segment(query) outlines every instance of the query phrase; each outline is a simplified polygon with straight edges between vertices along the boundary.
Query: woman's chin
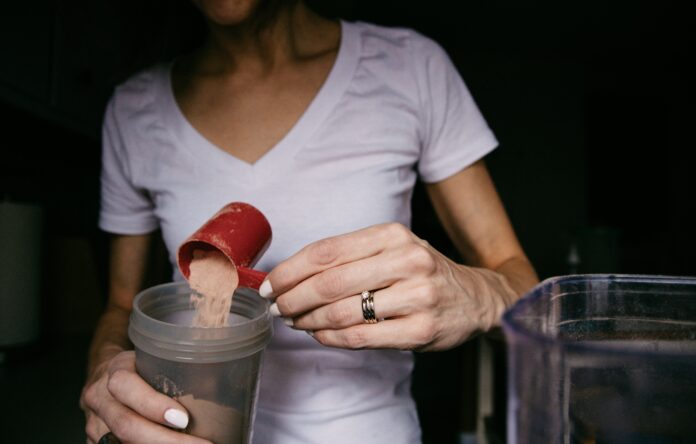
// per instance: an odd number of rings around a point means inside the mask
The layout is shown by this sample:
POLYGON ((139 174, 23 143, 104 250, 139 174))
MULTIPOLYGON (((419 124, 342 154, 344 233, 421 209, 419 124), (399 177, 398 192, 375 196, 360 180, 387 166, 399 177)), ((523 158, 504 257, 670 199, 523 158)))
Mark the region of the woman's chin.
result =
POLYGON ((209 22, 221 26, 231 26, 241 24, 251 18, 258 6, 263 1, 259 0, 193 0, 194 3, 203 14, 209 22))

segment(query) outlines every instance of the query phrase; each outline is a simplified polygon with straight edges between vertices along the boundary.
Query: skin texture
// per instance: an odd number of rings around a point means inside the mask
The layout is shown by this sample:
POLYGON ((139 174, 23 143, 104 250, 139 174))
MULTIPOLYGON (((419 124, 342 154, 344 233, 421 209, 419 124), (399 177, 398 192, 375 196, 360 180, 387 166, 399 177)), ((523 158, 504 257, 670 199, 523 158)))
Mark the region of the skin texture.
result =
POLYGON ((483 162, 480 161, 448 179, 428 186, 428 192, 443 224, 469 265, 456 264, 400 224, 383 224, 313 243, 277 266, 268 276, 280 315, 292 319, 293 328, 311 331, 315 339, 324 345, 351 349, 372 348, 414 349, 427 351, 447 349, 460 344, 475 334, 488 331, 497 325, 504 310, 537 282, 536 274, 520 247, 483 162), (366 289, 379 289, 373 294, 376 316, 385 319, 377 324, 364 324, 359 293, 366 289))
MULTIPOLYGON (((438 350, 456 346, 477 332, 486 331, 497 324, 502 311, 538 280, 516 238, 482 161, 441 182, 427 186, 440 219, 465 258, 467 266, 450 261, 400 224, 381 225, 313 243, 279 265, 269 275, 280 314, 293 320, 295 328, 313 330, 317 341, 333 347, 438 350), (371 325, 363 324, 358 293, 366 289, 379 289, 375 294, 375 311, 384 321, 371 325)), ((195 128, 219 148, 250 164, 259 159, 294 125, 321 87, 336 57, 340 35, 338 23, 322 19, 305 8, 302 2, 288 3, 269 21, 267 11, 259 12, 260 0, 197 0, 197 4, 209 21, 210 39, 199 51, 177 60, 173 75, 174 91, 181 110, 195 128)), ((124 443, 203 443, 208 442, 165 427, 164 412, 171 408, 186 411, 178 402, 154 391, 135 372, 133 351, 127 337, 128 318, 134 297, 141 288, 150 236, 113 236, 108 306, 100 321, 90 349, 88 376, 80 401, 86 414, 88 443, 96 443, 103 434, 110 430, 124 443)))

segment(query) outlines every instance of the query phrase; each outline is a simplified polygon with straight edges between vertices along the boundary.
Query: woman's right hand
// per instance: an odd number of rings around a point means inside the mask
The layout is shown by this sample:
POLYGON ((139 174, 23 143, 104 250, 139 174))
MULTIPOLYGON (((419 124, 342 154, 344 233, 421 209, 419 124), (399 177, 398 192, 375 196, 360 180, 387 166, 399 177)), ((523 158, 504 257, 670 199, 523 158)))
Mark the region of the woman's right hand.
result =
POLYGON ((189 418, 183 406, 173 399, 156 391, 135 372, 135 355, 133 351, 124 351, 98 367, 86 384, 81 395, 80 404, 86 415, 86 433, 90 444, 97 444, 101 437, 110 432, 123 443, 140 443, 155 444, 162 443, 205 444, 211 442, 176 431, 186 428, 189 418))

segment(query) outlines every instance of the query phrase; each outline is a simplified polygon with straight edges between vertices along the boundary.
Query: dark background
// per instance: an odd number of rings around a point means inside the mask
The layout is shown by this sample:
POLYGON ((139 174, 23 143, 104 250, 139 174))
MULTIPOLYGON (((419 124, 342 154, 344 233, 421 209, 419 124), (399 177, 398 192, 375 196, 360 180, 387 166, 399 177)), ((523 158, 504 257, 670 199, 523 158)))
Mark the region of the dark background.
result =
MULTIPOLYGON (((328 15, 414 28, 438 41, 448 51, 501 143, 487 162, 521 241, 541 278, 577 272, 696 275, 696 238, 691 229, 695 206, 691 128, 694 117, 691 84, 695 74, 687 66, 693 55, 694 16, 685 9, 686 2, 612 1, 489 0, 485 2, 344 0, 337 2, 312 1, 328 15), (580 264, 570 264, 567 257, 573 245, 578 251, 580 264)), ((0 19, 0 125, 3 134, 0 189, 4 200, 41 205, 44 211, 42 290, 43 329, 38 343, 4 349, 5 363, 0 363, 0 389, 7 394, 0 403, 0 441, 15 442, 82 442, 82 419, 77 403, 83 375, 85 346, 104 301, 105 240, 96 227, 100 152, 99 134, 102 111, 114 86, 138 69, 194 45, 200 30, 186 1, 47 0, 6 5, 0 19), (49 426, 36 429, 38 414, 49 426), (11 409, 8 399, 19 399, 11 409)), ((446 353, 419 355, 414 386, 427 442, 455 442, 458 432, 474 430, 476 380, 476 342, 446 353)), ((452 257, 456 257, 419 186, 414 199, 414 231, 452 257)), ((503 420, 493 421, 493 432, 500 436, 503 420)), ((152 273, 152 283, 167 278, 160 273, 152 273)))

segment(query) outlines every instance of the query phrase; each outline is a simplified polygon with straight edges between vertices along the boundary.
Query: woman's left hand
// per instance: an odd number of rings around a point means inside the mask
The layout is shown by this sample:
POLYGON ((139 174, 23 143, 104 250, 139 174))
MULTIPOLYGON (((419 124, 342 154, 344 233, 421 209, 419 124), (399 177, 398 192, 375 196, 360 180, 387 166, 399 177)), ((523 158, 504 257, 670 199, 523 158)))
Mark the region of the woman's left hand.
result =
POLYGON ((455 347, 476 333, 486 331, 497 325, 504 310, 516 300, 517 295, 504 275, 488 269, 469 267, 455 263, 437 251, 402 225, 393 223, 379 225, 312 243, 273 269, 260 289, 264 297, 276 298, 271 312, 286 319, 286 323, 294 328, 310 332, 317 341, 328 346, 353 349, 380 348, 439 350, 455 347), (361 292, 373 289, 374 311, 379 322, 368 325, 363 317, 361 292))

